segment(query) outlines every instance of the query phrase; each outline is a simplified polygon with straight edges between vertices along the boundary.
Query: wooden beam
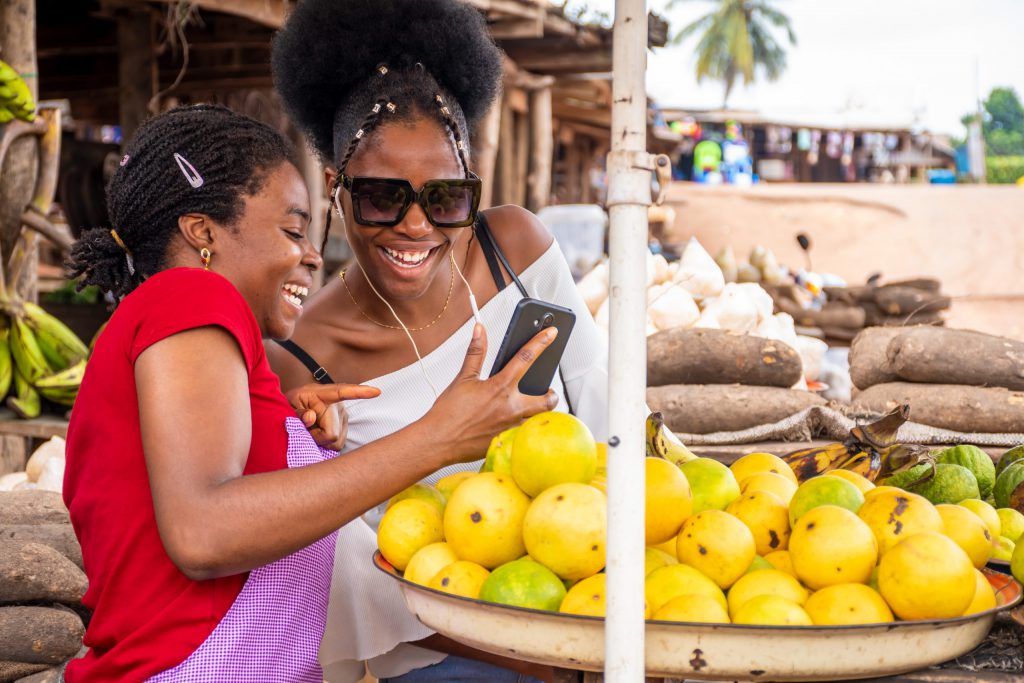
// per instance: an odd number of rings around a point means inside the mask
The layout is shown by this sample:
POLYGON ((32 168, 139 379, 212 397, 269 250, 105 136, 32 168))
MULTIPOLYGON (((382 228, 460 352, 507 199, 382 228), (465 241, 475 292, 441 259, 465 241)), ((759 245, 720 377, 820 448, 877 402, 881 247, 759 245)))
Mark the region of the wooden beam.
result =
POLYGON ((511 40, 544 37, 544 23, 542 18, 532 18, 530 19, 518 19, 498 22, 491 24, 488 28, 493 40, 511 40))
POLYGON ((510 49, 510 57, 522 68, 533 72, 554 74, 607 72, 612 70, 612 54, 610 46, 596 49, 576 52, 547 51, 537 50, 523 51, 516 49, 510 49))
POLYGON ((158 81, 154 34, 155 27, 153 13, 146 7, 117 12, 119 66, 118 71, 119 103, 119 122, 125 144, 150 114, 149 103, 157 91, 158 81))
MULTIPOLYGON (((271 28, 277 29, 282 27, 293 4, 291 0, 191 0, 191 5, 204 10, 229 14, 249 19, 255 22, 271 28)), ((172 0, 146 0, 154 4, 166 4, 172 0)))
POLYGON ((591 109, 567 104, 556 100, 553 104, 553 110, 556 117, 565 121, 570 121, 584 123, 610 130, 611 122, 611 114, 610 110, 604 108, 600 109, 591 109))
POLYGON ((591 138, 608 142, 610 138, 610 128, 605 128, 588 124, 565 120, 559 120, 562 127, 572 131, 578 135, 584 135, 591 138))
POLYGON ((550 201, 552 166, 554 149, 552 115, 552 93, 550 87, 532 92, 530 97, 531 143, 530 147, 532 152, 527 194, 527 208, 535 212, 547 205, 550 201))

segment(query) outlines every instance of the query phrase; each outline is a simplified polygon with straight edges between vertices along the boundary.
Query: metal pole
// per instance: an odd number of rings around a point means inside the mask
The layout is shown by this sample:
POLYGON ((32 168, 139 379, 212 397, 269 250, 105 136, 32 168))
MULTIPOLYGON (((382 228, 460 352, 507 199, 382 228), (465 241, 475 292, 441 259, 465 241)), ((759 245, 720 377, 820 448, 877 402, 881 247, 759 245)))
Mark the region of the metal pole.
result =
POLYGON ((614 27, 611 150, 607 160, 610 264, 609 408, 607 602, 605 633, 605 680, 609 683, 641 683, 644 679, 644 531, 645 457, 646 321, 646 293, 647 209, 651 202, 651 171, 654 162, 646 150, 646 96, 645 83, 647 30, 646 0, 616 0, 614 27))

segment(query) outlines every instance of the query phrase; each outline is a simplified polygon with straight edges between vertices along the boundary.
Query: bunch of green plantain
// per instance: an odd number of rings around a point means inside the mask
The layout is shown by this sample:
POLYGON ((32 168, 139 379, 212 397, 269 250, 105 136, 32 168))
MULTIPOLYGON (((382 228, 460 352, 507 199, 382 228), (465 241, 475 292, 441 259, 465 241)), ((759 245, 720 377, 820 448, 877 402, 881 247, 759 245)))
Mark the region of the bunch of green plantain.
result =
POLYGON ((35 104, 29 88, 18 72, 0 59, 0 124, 7 123, 14 119, 30 122, 34 120, 35 114, 35 104))
POLYGON ((85 344, 62 322, 32 302, 5 299, 0 302, 4 315, 0 317, 0 396, 8 395, 6 404, 17 416, 28 419, 36 417, 41 413, 43 398, 60 405, 69 406, 73 405, 84 374, 89 351, 85 344))
POLYGON ((653 411, 646 420, 646 453, 648 457, 656 457, 665 459, 677 465, 681 465, 686 462, 697 459, 696 455, 689 450, 665 425, 662 413, 653 411))
POLYGON ((909 418, 909 406, 902 405, 893 411, 872 423, 854 427, 845 441, 798 450, 783 456, 801 482, 835 469, 847 469, 859 474, 872 481, 876 480, 883 471, 891 469, 908 448, 896 442, 898 430, 909 418))

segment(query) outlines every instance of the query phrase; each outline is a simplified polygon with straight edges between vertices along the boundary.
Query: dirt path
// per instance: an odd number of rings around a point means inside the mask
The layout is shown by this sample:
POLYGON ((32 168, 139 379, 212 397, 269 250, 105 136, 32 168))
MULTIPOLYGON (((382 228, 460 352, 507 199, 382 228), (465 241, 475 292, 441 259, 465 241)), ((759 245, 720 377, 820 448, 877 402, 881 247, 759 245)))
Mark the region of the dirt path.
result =
POLYGON ((1024 339, 1024 190, 1010 186, 926 186, 801 184, 761 185, 746 189, 676 183, 669 191, 668 202, 676 211, 676 221, 668 234, 682 242, 694 234, 713 255, 730 243, 741 261, 757 243, 773 249, 782 264, 803 265, 805 259, 794 238, 801 231, 813 240, 812 262, 816 270, 836 273, 851 283, 860 283, 878 271, 888 280, 927 275, 941 279, 944 291, 955 298, 948 324, 1024 339))

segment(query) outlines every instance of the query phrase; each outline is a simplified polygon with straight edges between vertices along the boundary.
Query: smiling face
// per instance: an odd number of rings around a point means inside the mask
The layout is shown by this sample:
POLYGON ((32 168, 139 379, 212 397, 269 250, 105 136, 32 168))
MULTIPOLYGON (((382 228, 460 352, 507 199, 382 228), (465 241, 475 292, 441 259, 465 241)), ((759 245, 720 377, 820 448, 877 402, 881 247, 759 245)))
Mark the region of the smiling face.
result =
POLYGON ((248 302, 264 335, 276 339, 285 339, 291 336, 295 324, 302 312, 301 302, 312 283, 312 272, 321 266, 323 260, 307 235, 310 211, 308 191, 302 177, 292 163, 283 163, 267 175, 262 187, 255 195, 246 197, 242 214, 234 226, 218 231, 211 246, 213 254, 210 269, 228 278, 248 302))
MULTIPOLYGON (((350 192, 342 189, 340 195, 349 242, 365 273, 384 297, 391 302, 412 302, 424 296, 433 286, 445 291, 449 289, 449 268, 446 262, 454 245, 469 228, 434 228, 418 204, 413 204, 400 223, 392 227, 373 227, 355 223, 350 192)), ((464 174, 449 135, 438 121, 427 118, 419 118, 409 122, 388 123, 374 130, 364 144, 353 156, 344 173, 350 176, 406 179, 417 191, 427 180, 464 178, 464 174)))

